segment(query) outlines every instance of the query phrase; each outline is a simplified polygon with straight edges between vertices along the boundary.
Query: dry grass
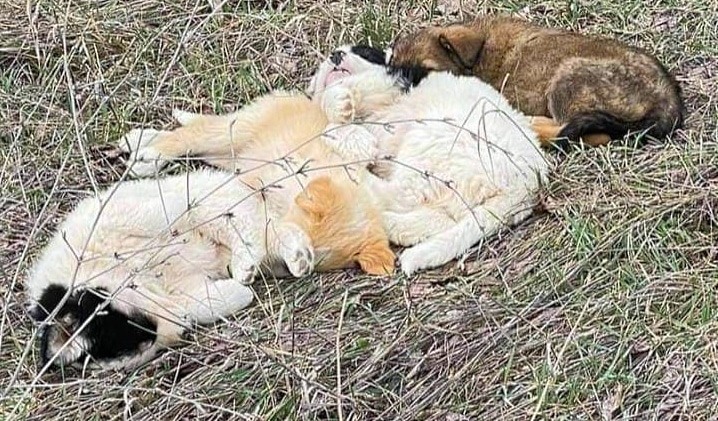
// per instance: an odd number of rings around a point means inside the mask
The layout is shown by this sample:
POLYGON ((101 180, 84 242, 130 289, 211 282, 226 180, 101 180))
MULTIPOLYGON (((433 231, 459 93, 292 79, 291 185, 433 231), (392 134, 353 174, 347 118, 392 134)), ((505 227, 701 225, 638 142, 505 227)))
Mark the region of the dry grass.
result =
POLYGON ((133 127, 169 125, 171 107, 218 112, 233 109, 272 87, 303 87, 322 52, 341 42, 366 40, 383 45, 397 33, 426 23, 456 20, 461 14, 458 2, 422 0, 381 2, 357 1, 213 1, 105 0, 94 2, 36 0, 32 2, 5 2, 0 10, 0 306, 0 419, 79 419, 263 419, 412 419, 435 420, 488 419, 708 419, 718 412, 718 297, 715 290, 718 277, 718 128, 718 43, 716 1, 546 1, 500 0, 481 5, 462 3, 467 12, 514 11, 534 21, 614 36, 654 51, 679 75, 689 106, 688 128, 671 141, 638 149, 620 146, 580 151, 559 163, 546 190, 546 213, 486 244, 462 262, 409 280, 400 276, 383 282, 351 272, 324 274, 300 280, 257 281, 258 303, 229 322, 197 331, 192 344, 170 352, 134 374, 57 372, 38 377, 38 355, 32 345, 33 327, 23 308, 23 272, 64 213, 83 195, 120 177, 124 167, 111 151, 120 134, 133 127))

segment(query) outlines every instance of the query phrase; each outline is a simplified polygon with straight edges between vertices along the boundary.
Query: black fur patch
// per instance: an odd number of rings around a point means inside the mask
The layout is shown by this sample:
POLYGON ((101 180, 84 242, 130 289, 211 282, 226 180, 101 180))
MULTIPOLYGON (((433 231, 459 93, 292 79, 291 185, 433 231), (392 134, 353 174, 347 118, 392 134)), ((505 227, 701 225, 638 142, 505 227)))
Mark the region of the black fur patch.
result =
MULTIPOLYGON (((40 322, 44 321, 51 312, 56 308, 68 291, 66 287, 55 284, 50 284, 44 291, 36 306, 33 306, 30 312, 30 315, 35 321, 40 322)), ((65 314, 58 313, 57 318, 61 317, 65 314)), ((65 311, 65 307, 62 307, 61 311, 65 311)), ((71 298, 73 297, 68 297, 68 302, 71 298)))
POLYGON ((389 67, 389 73, 392 75, 397 77, 403 91, 407 91, 412 87, 416 86, 429 74, 429 70, 423 67, 417 66, 403 66, 401 67, 389 67))
POLYGON ((638 121, 626 121, 610 113, 602 111, 592 111, 578 114, 572 117, 563 129, 558 133, 558 138, 563 138, 565 139, 555 145, 564 150, 568 145, 566 141, 577 142, 581 137, 591 134, 606 134, 613 139, 619 139, 631 132, 637 132, 646 131, 647 135, 657 138, 663 137, 669 134, 675 126, 675 122, 669 123, 656 116, 650 114, 638 121))
POLYGON ((364 45, 351 46, 351 52, 374 64, 385 66, 388 70, 389 74, 396 77, 401 88, 405 92, 411 88, 416 86, 428 75, 429 70, 420 66, 405 66, 397 67, 389 65, 386 61, 386 55, 382 50, 364 45))
POLYGON ((351 47, 350 51, 353 53, 374 64, 385 66, 387 65, 386 60, 386 56, 384 52, 376 48, 371 47, 364 45, 357 45, 351 47))
MULTIPOLYGON (((79 327, 92 317, 91 321, 84 328, 80 335, 89 341, 91 345, 85 352, 97 360, 105 360, 117 358, 139 350, 141 344, 154 342, 156 338, 157 324, 141 312, 134 312, 128 315, 113 308, 112 304, 106 306, 93 316, 94 311, 105 302, 109 292, 102 288, 74 291, 60 309, 55 319, 59 320, 69 315, 75 319, 74 327, 79 327)), ((38 302, 39 306, 31 312, 31 316, 41 322, 55 309, 67 292, 67 287, 55 284, 51 284, 46 288, 38 302)), ((50 357, 47 353, 50 328, 60 329, 60 326, 49 326, 42 335, 41 346, 43 360, 50 357)))

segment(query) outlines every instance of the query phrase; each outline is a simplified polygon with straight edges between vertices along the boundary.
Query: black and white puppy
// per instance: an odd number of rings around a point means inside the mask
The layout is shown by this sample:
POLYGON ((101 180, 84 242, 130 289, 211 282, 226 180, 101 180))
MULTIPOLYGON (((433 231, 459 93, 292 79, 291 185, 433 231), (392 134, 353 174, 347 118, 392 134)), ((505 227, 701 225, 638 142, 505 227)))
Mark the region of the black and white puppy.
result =
POLYGON ((150 349, 157 338, 157 323, 147 315, 133 310, 125 312, 111 305, 110 295, 105 288, 86 288, 70 292, 66 286, 59 284, 48 284, 36 302, 29 306, 29 314, 35 321, 45 323, 40 334, 40 347, 41 363, 45 366, 54 356, 56 365, 69 364, 84 362, 90 355, 93 360, 88 362, 115 362, 105 366, 132 366, 142 363, 153 356, 143 354, 150 349))
MULTIPOLYGON (((388 65, 391 57, 391 48, 384 51, 368 45, 359 45, 343 46, 331 52, 327 61, 335 66, 324 81, 317 80, 320 74, 315 75, 310 84, 308 91, 313 97, 316 92, 318 84, 329 86, 336 80, 352 73, 360 73, 378 66, 384 67, 387 73, 393 77, 395 82, 403 93, 416 86, 429 74, 428 69, 417 65, 395 66, 388 65), (351 60, 351 56, 355 56, 363 60, 351 60), (349 68, 353 64, 353 68, 349 68)), ((320 67, 319 73, 323 72, 320 67)))

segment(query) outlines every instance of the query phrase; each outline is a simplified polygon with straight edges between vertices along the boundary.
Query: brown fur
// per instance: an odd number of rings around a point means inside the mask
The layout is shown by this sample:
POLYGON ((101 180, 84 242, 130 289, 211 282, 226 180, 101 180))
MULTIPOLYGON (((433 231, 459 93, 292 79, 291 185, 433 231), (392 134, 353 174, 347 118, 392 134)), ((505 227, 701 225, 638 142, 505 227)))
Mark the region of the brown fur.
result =
POLYGON ((225 115, 201 115, 185 113, 176 117, 182 125, 173 131, 160 132, 150 143, 151 148, 159 151, 164 159, 190 155, 201 157, 213 166, 240 172, 243 181, 257 189, 272 185, 267 194, 294 195, 295 199, 286 211, 286 219, 298 225, 306 231, 312 241, 317 259, 315 270, 323 271, 359 265, 368 274, 390 274, 395 268, 395 256, 391 249, 378 212, 367 192, 354 181, 345 167, 345 162, 321 138, 328 123, 326 115, 318 104, 300 94, 286 93, 275 93, 260 98, 236 113, 225 115), (302 176, 291 173, 303 167, 302 176))
POLYGON ((554 121, 538 120, 535 128, 544 146, 560 135, 573 136, 580 135, 587 144, 603 144, 613 137, 621 137, 628 131, 647 130, 653 137, 664 137, 683 123, 683 106, 678 85, 661 64, 649 54, 611 39, 591 37, 563 30, 540 27, 516 18, 486 16, 469 23, 427 28, 400 38, 394 43, 391 64, 397 66, 420 66, 435 70, 447 70, 457 74, 477 76, 502 92, 513 105, 527 115, 549 117, 554 121))

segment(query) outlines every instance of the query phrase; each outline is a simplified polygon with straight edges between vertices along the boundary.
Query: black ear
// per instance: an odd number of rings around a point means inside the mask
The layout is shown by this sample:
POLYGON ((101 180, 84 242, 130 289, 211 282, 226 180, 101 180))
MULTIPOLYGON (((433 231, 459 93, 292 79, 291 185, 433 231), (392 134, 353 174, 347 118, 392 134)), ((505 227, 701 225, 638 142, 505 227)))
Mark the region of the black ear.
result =
POLYGON ((157 323, 147 315, 138 310, 133 310, 127 313, 116 308, 110 300, 111 294, 105 288, 91 288, 83 291, 78 299, 77 306, 80 324, 84 324, 89 319, 83 334, 87 338, 91 340, 91 346, 86 352, 97 360, 108 360, 139 352, 145 344, 151 344, 156 340, 157 332, 157 323), (101 311, 97 309, 101 306, 101 311))
POLYGON ((382 50, 364 45, 358 45, 350 47, 351 52, 374 64, 381 65, 383 66, 387 65, 386 60, 386 54, 382 50))
POLYGON ((429 74, 429 70, 420 66, 401 66, 399 67, 390 67, 389 73, 397 77, 403 91, 407 91, 412 87, 416 86, 429 74))
POLYGON ((100 314, 96 315, 88 327, 86 336, 92 339, 92 344, 88 352, 93 357, 99 360, 108 360, 141 352, 144 346, 153 344, 157 337, 157 324, 146 315, 139 312, 133 312, 127 315, 109 306, 100 314))
POLYGON ((82 321, 92 316, 96 309, 105 302, 109 295, 104 288, 89 288, 81 291, 77 300, 78 310, 78 316, 82 321))
MULTIPOLYGON (((31 304, 28 309, 29 314, 35 321, 40 322, 45 321, 46 319, 64 299, 68 292, 68 289, 64 286, 57 284, 49 284, 45 289, 37 303, 31 304)), ((66 307, 74 305, 74 300, 72 296, 69 296, 65 302, 66 307)))

